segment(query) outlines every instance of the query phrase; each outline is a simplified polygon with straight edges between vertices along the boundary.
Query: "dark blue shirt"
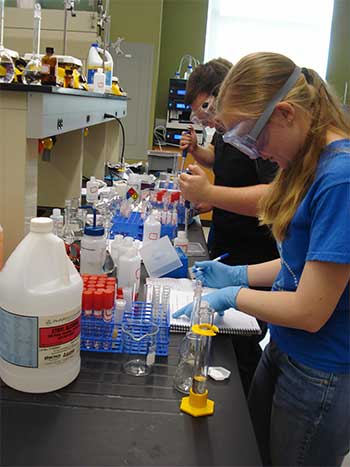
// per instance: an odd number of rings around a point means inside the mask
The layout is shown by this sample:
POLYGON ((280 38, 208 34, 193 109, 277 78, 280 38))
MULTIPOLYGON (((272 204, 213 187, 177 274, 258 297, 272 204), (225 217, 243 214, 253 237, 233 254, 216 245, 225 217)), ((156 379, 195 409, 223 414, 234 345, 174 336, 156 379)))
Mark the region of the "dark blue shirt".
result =
MULTIPOLYGON (((280 246, 280 252, 282 266, 273 286, 273 290, 296 291, 306 261, 318 261, 345 264, 350 264, 350 140, 334 141, 324 149, 319 162, 315 179, 299 206, 289 227, 287 236, 280 246)), ((350 292, 348 283, 333 313, 321 329, 315 333, 270 324, 271 337, 282 351, 301 363, 314 368, 330 372, 343 373, 350 371, 350 309, 349 300, 350 292)))

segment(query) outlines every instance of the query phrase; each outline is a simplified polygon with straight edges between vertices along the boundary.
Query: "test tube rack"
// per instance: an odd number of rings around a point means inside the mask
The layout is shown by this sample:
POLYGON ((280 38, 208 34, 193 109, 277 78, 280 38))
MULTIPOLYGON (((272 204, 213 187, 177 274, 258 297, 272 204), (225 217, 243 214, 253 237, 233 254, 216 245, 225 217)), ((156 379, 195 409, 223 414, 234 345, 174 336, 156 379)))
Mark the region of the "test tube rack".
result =
POLYGON ((131 342, 127 339, 123 339, 122 332, 122 324, 127 323, 135 326, 135 335, 143 335, 149 332, 153 323, 159 326, 159 330, 156 339, 156 356, 168 356, 170 325, 169 309, 163 311, 160 304, 156 321, 154 318, 152 303, 140 302, 133 302, 130 308, 126 309, 122 319, 117 322, 116 315, 116 311, 114 306, 112 320, 106 323, 101 317, 97 318, 93 313, 87 316, 82 311, 81 326, 81 350, 97 352, 107 352, 118 353, 139 354, 146 355, 150 340, 148 337, 138 342, 131 342))
POLYGON ((115 214, 112 220, 112 224, 110 237, 113 239, 116 234, 120 234, 124 236, 129 236, 135 238, 133 239, 142 240, 143 234, 143 220, 139 212, 132 212, 128 218, 120 215, 119 214, 115 214))
MULTIPOLYGON (((143 236, 143 228, 144 222, 139 212, 132 212, 130 216, 127 218, 120 215, 115 215, 112 220, 112 226, 110 230, 110 238, 114 239, 115 235, 120 234, 124 236, 128 236, 132 237, 137 240, 142 240, 143 236)), ((177 234, 177 225, 167 224, 161 224, 161 237, 166 236, 166 235, 171 239, 175 238, 177 234)))

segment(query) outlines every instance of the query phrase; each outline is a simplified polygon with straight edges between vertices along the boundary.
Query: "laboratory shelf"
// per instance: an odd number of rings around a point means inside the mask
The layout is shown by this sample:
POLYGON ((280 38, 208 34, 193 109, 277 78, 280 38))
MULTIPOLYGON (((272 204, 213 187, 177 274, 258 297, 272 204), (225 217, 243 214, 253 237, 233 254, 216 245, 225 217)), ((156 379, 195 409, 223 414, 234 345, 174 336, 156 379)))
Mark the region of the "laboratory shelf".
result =
POLYGON ((127 114, 127 97, 108 94, 99 94, 80 90, 63 88, 52 86, 41 86, 14 84, 6 84, 4 83, 0 85, 0 92, 4 91, 26 93, 27 97, 27 120, 26 137, 34 139, 48 137, 61 134, 106 122, 112 120, 103 118, 105 113, 112 114, 119 118, 124 118, 127 114))

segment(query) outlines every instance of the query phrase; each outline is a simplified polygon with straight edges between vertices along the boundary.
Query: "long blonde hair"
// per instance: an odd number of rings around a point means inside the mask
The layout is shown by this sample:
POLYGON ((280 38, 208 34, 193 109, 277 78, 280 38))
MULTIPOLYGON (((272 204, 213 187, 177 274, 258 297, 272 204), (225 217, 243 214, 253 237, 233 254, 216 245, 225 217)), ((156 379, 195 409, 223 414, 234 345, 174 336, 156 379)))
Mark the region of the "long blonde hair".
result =
MULTIPOLYGON (((261 224, 271 226, 272 232, 277 240, 282 241, 285 237, 290 223, 299 205, 313 181, 322 149, 325 147, 327 130, 331 129, 342 134, 350 136, 350 121, 343 111, 340 103, 328 86, 314 70, 304 69, 294 86, 283 99, 310 119, 311 123, 309 132, 299 157, 286 169, 280 169, 267 194, 259 203, 259 217, 261 224)), ((221 87, 217 102, 218 110, 223 117, 232 115, 240 119, 257 119, 263 112, 267 104, 287 80, 295 68, 294 62, 285 56, 274 53, 261 52, 248 55, 240 60, 230 71, 221 87)))

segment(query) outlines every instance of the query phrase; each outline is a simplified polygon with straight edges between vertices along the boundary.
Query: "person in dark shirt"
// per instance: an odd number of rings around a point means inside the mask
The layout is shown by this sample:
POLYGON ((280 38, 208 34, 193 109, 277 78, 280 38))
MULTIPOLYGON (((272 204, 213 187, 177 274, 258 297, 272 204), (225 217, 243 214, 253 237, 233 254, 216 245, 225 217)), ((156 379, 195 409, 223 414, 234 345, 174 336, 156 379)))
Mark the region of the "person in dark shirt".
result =
MULTIPOLYGON (((215 117, 215 98, 222 82, 233 64, 219 57, 195 68, 188 81, 185 100, 192 108, 193 121, 217 129, 210 144, 205 148, 198 145, 195 131, 192 127, 181 136, 180 149, 188 149, 198 163, 205 167, 213 169, 215 176, 215 185, 210 184, 204 171, 197 165, 190 165, 191 175, 182 174, 180 181, 180 186, 184 197, 207 210, 213 209, 213 214, 210 237, 208 244, 211 259, 225 253, 230 254, 223 262, 230 265, 253 264, 269 261, 278 257, 275 241, 266 226, 260 226, 256 215, 258 202, 267 190, 276 173, 277 166, 269 161, 254 161, 249 159, 237 149, 223 141, 220 131, 220 124, 215 117)), ((261 354, 259 343, 261 336, 233 336, 233 342, 243 385, 246 395, 261 354)), ((262 336, 266 333, 265 323, 260 323, 263 331, 262 336)))

